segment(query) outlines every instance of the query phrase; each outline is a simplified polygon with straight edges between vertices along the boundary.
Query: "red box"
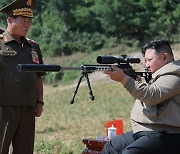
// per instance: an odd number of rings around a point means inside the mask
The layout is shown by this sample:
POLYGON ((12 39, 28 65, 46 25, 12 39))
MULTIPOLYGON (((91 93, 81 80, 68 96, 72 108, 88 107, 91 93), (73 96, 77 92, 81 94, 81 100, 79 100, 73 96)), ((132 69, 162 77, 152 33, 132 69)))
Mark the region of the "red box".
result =
POLYGON ((117 119, 119 120, 110 121, 106 122, 106 134, 108 137, 108 128, 112 126, 112 124, 114 128, 115 126, 117 130, 116 135, 124 134, 123 133, 123 120, 121 119, 117 119))

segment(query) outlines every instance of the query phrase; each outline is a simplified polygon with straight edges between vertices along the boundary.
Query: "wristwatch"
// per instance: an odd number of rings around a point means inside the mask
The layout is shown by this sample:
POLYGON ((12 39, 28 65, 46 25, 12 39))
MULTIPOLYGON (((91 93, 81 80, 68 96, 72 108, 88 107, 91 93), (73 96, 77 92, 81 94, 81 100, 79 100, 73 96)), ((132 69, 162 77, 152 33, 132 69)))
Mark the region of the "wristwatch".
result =
POLYGON ((42 101, 37 100, 37 103, 44 105, 44 102, 42 101))

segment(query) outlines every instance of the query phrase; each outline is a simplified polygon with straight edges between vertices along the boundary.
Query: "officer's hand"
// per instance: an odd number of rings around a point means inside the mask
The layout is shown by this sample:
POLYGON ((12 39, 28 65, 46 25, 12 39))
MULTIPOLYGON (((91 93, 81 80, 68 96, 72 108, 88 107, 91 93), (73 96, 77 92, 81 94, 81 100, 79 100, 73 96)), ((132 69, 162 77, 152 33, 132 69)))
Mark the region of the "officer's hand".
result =
POLYGON ((129 78, 130 77, 126 75, 122 70, 123 69, 121 69, 116 66, 112 65, 112 67, 111 65, 112 71, 105 71, 104 73, 108 75, 111 79, 115 81, 120 82, 124 85, 127 81, 129 78))
POLYGON ((35 111, 35 115, 36 117, 40 117, 43 111, 43 105, 41 103, 37 103, 36 106, 35 111))

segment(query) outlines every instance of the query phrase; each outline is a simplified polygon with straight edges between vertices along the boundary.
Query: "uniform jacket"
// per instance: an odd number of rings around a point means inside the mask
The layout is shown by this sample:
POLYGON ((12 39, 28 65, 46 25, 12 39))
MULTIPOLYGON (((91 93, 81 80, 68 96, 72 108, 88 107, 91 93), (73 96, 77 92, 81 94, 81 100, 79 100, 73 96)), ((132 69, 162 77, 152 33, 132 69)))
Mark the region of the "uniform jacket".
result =
POLYGON ((130 77, 129 81, 125 85, 125 87, 131 94, 136 100, 131 113, 131 117, 132 127, 134 132, 143 131, 149 131, 153 130, 162 131, 164 130, 168 132, 175 133, 180 133, 180 59, 167 64, 158 70, 153 74, 152 84, 148 84, 136 81, 130 77))
POLYGON ((40 49, 38 44, 31 40, 27 39, 24 37, 21 43, 16 42, 8 32, 9 31, 5 31, 1 36, 0 34, 0 105, 23 105, 30 106, 35 104, 37 100, 38 96, 38 76, 44 75, 43 74, 35 72, 17 72, 17 64, 26 64, 43 63, 41 54, 40 49))

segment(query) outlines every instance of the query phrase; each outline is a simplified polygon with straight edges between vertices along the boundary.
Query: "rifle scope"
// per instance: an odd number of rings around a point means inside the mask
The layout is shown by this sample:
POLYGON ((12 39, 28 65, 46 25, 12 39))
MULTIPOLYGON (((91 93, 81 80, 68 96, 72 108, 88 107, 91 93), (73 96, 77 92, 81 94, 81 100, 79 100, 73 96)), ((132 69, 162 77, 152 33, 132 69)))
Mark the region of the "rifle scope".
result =
POLYGON ((117 64, 124 63, 140 63, 140 59, 138 58, 125 58, 119 57, 119 58, 112 56, 98 56, 96 60, 98 62, 96 63, 103 64, 110 64, 119 63, 117 64))

